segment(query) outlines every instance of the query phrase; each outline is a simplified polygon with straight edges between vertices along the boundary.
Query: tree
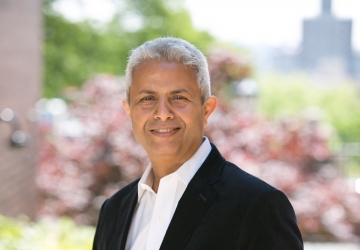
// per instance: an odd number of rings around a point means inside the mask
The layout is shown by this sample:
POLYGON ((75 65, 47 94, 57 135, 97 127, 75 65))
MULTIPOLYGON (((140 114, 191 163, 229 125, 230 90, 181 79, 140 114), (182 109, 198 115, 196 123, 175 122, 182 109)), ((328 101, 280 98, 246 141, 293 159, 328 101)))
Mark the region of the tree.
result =
POLYGON ((359 89, 355 83, 343 81, 339 83, 335 86, 325 87, 312 82, 304 76, 290 76, 286 77, 273 74, 271 75, 265 75, 259 78, 259 82, 261 85, 261 92, 259 109, 262 114, 272 119, 289 116, 293 114, 299 113, 309 107, 317 107, 317 115, 322 117, 322 119, 333 126, 338 134, 340 140, 344 142, 359 142, 360 140, 360 110, 354 107, 360 106, 359 89))
POLYGON ((125 8, 119 9, 111 22, 101 24, 88 20, 77 23, 69 22, 52 8, 55 0, 46 0, 43 9, 45 24, 44 61, 44 89, 43 96, 48 97, 63 97, 62 91, 67 86, 80 86, 87 79, 93 75, 100 73, 109 73, 117 75, 124 75, 128 51, 151 39, 164 36, 171 36, 180 37, 193 43, 204 51, 213 40, 212 36, 205 32, 197 31, 193 26, 190 17, 181 0, 163 1, 147 1, 143 0, 125 1, 125 8), (128 18, 137 18, 141 25, 135 30, 125 23, 128 18))

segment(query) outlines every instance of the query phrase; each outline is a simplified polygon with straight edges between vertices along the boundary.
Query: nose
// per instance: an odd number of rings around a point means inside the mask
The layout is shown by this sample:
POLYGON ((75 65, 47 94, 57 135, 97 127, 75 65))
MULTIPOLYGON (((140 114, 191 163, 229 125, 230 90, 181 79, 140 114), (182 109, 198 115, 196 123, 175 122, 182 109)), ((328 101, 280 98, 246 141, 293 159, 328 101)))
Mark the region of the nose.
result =
POLYGON ((163 99, 160 99, 156 108, 154 116, 155 119, 159 119, 163 121, 165 121, 168 119, 173 119, 174 117, 172 110, 170 105, 165 98, 161 98, 163 99))

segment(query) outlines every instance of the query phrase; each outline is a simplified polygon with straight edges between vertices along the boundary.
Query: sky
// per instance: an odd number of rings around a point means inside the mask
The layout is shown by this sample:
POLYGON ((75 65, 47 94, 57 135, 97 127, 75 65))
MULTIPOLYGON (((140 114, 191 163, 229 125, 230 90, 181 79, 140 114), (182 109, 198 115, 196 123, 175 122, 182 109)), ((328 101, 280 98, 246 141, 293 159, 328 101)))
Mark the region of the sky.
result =
MULTIPOLYGON (((302 20, 316 17, 320 14, 321 4, 321 0, 185 0, 191 15, 194 23, 197 28, 208 30, 213 34, 223 40, 238 43, 244 45, 256 45, 279 46, 296 47, 301 43, 302 27, 302 20), (206 6, 206 11, 203 7, 206 6)), ((360 50, 360 0, 332 0, 333 14, 337 17, 343 19, 353 19, 353 44, 356 49, 360 50)))
MULTIPOLYGON (((191 15, 195 27, 202 30, 207 30, 213 35, 221 40, 238 44, 244 46, 273 46, 280 47, 295 48, 300 45, 302 32, 302 20, 313 18, 320 14, 321 4, 321 0, 184 0, 185 4, 191 15)), ((113 13, 114 6, 111 0, 82 0, 84 4, 79 7, 78 1, 68 0, 59 0, 56 6, 56 8, 71 20, 77 21, 83 18, 90 18, 102 21, 106 21, 110 19, 113 13)), ((352 42, 355 50, 360 51, 360 0, 332 0, 333 14, 340 19, 353 19, 353 36, 352 42)))

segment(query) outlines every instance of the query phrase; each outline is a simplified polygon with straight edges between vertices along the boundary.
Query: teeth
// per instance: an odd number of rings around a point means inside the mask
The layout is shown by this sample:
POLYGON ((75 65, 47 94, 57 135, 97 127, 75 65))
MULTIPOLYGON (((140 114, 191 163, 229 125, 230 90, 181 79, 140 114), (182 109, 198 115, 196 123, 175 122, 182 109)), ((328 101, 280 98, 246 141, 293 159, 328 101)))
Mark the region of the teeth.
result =
POLYGON ((154 130, 161 133, 169 132, 174 129, 156 129, 158 130, 154 130))

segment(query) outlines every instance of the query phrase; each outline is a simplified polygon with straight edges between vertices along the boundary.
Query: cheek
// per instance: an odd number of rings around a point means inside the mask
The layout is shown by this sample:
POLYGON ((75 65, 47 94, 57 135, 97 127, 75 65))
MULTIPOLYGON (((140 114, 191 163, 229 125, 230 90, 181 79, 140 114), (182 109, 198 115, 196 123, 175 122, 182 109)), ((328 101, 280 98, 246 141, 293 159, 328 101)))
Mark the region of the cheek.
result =
POLYGON ((195 110, 190 114, 192 115, 188 115, 187 118, 188 124, 192 124, 189 126, 193 126, 193 129, 196 130, 203 130, 203 129, 207 124, 207 120, 205 117, 203 112, 196 110, 195 110))
POLYGON ((141 126, 142 121, 141 117, 142 117, 137 111, 133 110, 130 117, 133 130, 135 130, 140 126, 141 126))

